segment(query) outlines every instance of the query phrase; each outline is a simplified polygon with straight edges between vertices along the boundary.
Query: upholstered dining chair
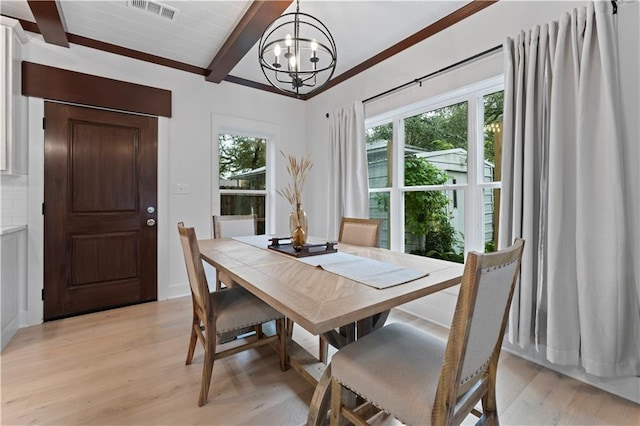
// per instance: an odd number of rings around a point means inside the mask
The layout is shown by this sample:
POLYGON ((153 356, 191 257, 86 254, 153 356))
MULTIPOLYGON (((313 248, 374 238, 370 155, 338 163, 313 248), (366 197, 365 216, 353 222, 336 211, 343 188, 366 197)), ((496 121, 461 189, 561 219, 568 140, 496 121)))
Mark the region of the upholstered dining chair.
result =
MULTIPOLYGON (((379 247, 379 240, 381 221, 377 219, 366 219, 360 218, 342 217, 338 240, 338 242, 368 247, 379 247)), ((328 359, 328 350, 329 344, 322 336, 319 339, 319 360, 326 364, 328 359)), ((348 333, 355 333, 355 330, 347 330, 348 327, 353 327, 353 325, 340 328, 340 333, 344 335, 348 333)))
MULTIPOLYGON (((214 239, 238 237, 256 235, 257 233, 257 216, 254 214, 250 215, 213 215, 213 233, 214 239)), ((223 286, 233 286, 234 284, 230 277, 225 276, 216 270, 215 286, 216 290, 220 290, 223 286)))
POLYGON ((481 418, 477 424, 499 424, 496 403, 496 372, 510 305, 519 270, 524 243, 520 238, 511 247, 494 253, 482 254, 473 252, 468 255, 448 340, 444 341, 413 327, 398 323, 387 325, 346 346, 334 355, 331 362, 331 425, 338 425, 343 417, 355 424, 368 424, 358 413, 372 413, 371 404, 391 414, 403 423, 413 425, 459 425, 470 412, 481 418), (356 400, 349 390, 365 401, 364 406, 354 407, 356 400), (474 408, 482 400, 482 413, 474 408))
POLYGON ((192 296, 193 308, 193 318, 186 362, 186 366, 192 363, 197 339, 201 342, 204 348, 204 357, 202 379, 198 405, 202 406, 207 402, 208 394, 215 360, 232 355, 244 350, 275 342, 279 349, 280 368, 284 371, 288 368, 285 321, 283 315, 240 286, 233 287, 211 292, 209 290, 194 229, 185 227, 181 221, 178 228, 192 296), (249 338, 243 345, 216 352, 217 335, 242 329, 248 326, 261 327, 262 323, 276 321, 276 335, 268 336, 260 332, 249 338))
POLYGON ((364 219, 358 218, 342 217, 339 234, 338 242, 368 247, 378 247, 381 221, 377 219, 364 219))
POLYGON ((253 214, 251 215, 213 215, 213 234, 214 238, 229 238, 242 236, 257 235, 257 216, 253 214))

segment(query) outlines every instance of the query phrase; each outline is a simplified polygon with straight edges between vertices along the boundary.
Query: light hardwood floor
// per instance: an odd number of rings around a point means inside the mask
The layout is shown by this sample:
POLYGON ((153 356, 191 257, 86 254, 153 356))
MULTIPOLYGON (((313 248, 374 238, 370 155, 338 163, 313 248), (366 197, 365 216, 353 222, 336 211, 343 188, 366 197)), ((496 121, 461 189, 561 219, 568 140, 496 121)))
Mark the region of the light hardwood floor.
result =
MULTIPOLYGON (((1 355, 1 425, 45 424, 66 425, 88 424, 95 425, 174 425, 197 424, 232 425, 301 425, 305 422, 308 405, 314 389, 294 371, 280 372, 277 354, 269 346, 247 351, 215 362, 209 402, 200 409, 197 405, 202 363, 202 349, 197 349, 192 366, 184 366, 191 321, 191 299, 187 297, 134 306, 51 322, 19 330, 1 355)), ((503 352, 498 372, 498 400, 502 425, 640 425, 640 406, 548 370, 503 352)), ((444 336, 447 330, 394 310, 389 321, 404 321, 444 336)), ((317 353, 318 338, 295 326, 294 338, 313 353, 317 353)))

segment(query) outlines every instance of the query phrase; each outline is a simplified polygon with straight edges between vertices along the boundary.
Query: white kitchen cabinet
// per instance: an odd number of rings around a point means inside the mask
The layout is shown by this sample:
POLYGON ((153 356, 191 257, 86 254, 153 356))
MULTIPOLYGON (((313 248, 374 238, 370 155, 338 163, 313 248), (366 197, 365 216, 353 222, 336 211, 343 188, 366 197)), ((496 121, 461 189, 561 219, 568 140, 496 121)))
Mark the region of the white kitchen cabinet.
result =
POLYGON ((19 175, 27 173, 27 155, 26 112, 26 104, 21 94, 21 63, 22 57, 21 48, 28 40, 18 20, 0 16, 0 72, 2 76, 2 82, 0 89, 0 173, 10 175, 19 175))

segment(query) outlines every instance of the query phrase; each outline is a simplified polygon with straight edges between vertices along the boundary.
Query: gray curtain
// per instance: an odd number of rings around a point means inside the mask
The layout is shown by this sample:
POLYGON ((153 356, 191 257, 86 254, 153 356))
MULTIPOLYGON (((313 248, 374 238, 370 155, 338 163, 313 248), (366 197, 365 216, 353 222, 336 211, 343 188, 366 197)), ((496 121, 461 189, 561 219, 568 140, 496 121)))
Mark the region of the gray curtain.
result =
POLYGON ((586 7, 564 14, 558 22, 538 26, 505 41, 505 102, 501 202, 499 247, 506 247, 518 235, 527 240, 520 281, 513 303, 509 326, 509 340, 525 348, 533 344, 552 362, 564 365, 581 365, 588 373, 603 377, 640 375, 640 310, 634 268, 628 229, 632 219, 625 208, 625 197, 630 196, 636 183, 625 182, 622 152, 625 144, 620 118, 624 113, 620 104, 618 48, 615 21, 610 2, 592 2, 586 7))
POLYGON ((369 218, 368 171, 365 136, 364 115, 364 108, 362 102, 356 101, 351 104, 337 109, 329 114, 329 167, 327 179, 328 185, 327 223, 328 237, 337 240, 341 218, 346 217, 369 218))

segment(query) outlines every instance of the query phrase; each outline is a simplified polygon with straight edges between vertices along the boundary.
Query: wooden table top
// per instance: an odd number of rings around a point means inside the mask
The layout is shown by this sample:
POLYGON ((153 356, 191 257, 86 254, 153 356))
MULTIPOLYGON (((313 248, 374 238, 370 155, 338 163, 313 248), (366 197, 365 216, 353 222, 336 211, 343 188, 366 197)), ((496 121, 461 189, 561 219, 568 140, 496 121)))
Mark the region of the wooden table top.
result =
POLYGON ((320 334, 341 326, 387 310, 460 283, 464 266, 457 263, 396 252, 385 249, 355 246, 338 242, 338 251, 427 272, 428 276, 411 282, 384 289, 377 289, 303 263, 288 255, 257 247, 232 239, 199 240, 200 249, 203 260, 230 275, 232 279, 300 325, 313 334, 320 334))

